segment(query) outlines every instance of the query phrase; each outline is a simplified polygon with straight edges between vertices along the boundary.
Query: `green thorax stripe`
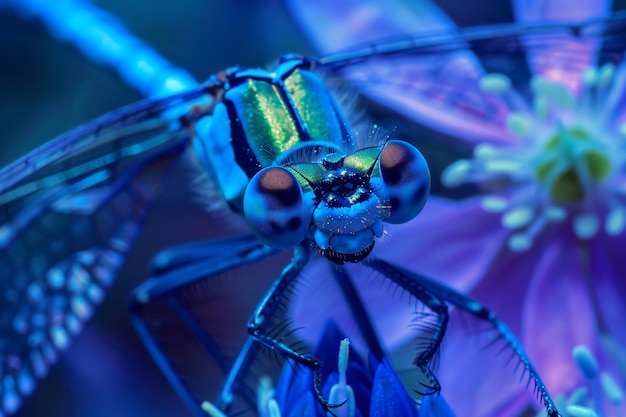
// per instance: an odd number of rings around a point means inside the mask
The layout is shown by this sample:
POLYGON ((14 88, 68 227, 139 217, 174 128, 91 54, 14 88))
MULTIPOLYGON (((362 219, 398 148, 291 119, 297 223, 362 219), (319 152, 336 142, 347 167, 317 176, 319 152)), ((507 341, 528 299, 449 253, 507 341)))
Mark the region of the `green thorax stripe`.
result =
POLYGON ((303 142, 311 141, 320 142, 330 142, 339 146, 350 140, 345 122, 334 101, 319 78, 309 71, 302 69, 296 69, 281 79, 265 79, 249 78, 226 92, 224 102, 228 110, 231 125, 232 143, 236 161, 251 178, 260 168, 272 165, 276 159, 303 142))

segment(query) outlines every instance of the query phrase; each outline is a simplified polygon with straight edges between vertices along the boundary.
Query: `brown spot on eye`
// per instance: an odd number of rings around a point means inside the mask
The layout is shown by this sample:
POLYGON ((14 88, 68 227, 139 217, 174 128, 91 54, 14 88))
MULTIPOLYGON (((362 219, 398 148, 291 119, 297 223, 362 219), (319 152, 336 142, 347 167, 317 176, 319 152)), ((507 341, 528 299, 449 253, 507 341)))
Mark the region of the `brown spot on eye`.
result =
POLYGON ((271 196, 282 207, 289 207, 298 203, 301 198, 301 194, 299 185, 293 176, 289 172, 284 169, 278 168, 273 168, 264 172, 259 182, 259 192, 265 195, 271 196))
POLYGON ((381 170, 385 183, 389 185, 395 185, 403 182, 405 167, 410 166, 414 157, 411 152, 407 152, 406 146, 398 143, 390 143, 385 146, 380 158, 381 170))

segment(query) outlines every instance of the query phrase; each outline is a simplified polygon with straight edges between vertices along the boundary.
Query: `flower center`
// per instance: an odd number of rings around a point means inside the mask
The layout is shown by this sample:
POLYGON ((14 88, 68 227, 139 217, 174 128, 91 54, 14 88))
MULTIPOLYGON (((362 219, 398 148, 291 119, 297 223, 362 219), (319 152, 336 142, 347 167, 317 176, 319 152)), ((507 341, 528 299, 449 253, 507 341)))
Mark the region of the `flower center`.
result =
POLYGON ((550 198, 554 203, 561 204, 580 203, 586 198, 585 186, 594 184, 608 177, 611 165, 610 158, 602 149, 594 149, 593 139, 587 131, 581 128, 574 127, 572 128, 563 128, 546 142, 542 153, 537 160, 535 168, 535 175, 541 184, 548 188, 550 198))
POLYGON ((452 187, 468 182, 479 183, 486 192, 481 203, 484 210, 500 214, 502 226, 511 231, 507 243, 511 250, 520 251, 530 248, 534 240, 549 224, 571 218, 573 231, 581 239, 589 239, 597 234, 603 222, 606 233, 610 235, 620 234, 626 226, 626 179, 623 172, 626 155, 623 145, 626 135, 626 124, 617 127, 615 120, 619 116, 614 108, 621 101, 619 91, 612 91, 616 70, 611 63, 599 68, 590 68, 582 74, 580 86, 576 92, 564 85, 540 76, 533 77, 530 84, 533 95, 529 102, 513 88, 511 80, 503 74, 486 74, 479 82, 484 94, 495 96, 508 110, 504 122, 510 136, 499 145, 483 143, 477 145, 472 159, 458 161, 447 167, 442 176, 443 185, 452 187))

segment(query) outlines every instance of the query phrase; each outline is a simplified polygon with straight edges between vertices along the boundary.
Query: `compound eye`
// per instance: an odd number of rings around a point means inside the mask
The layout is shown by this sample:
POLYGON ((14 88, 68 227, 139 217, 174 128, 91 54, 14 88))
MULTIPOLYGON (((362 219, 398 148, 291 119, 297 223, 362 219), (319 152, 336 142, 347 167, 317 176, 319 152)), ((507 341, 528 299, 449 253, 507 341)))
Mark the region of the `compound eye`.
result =
POLYGON ((426 202, 430 189, 430 173, 426 162, 422 154, 413 146, 406 142, 391 140, 383 148, 379 161, 380 171, 384 189, 384 194, 390 206, 390 215, 385 221, 389 223, 397 224, 407 222, 419 214, 426 202))
POLYGON ((289 170, 282 167, 269 167, 260 171, 252 178, 247 187, 244 196, 244 216, 251 229, 259 239, 263 243, 274 248, 281 249, 295 246, 305 238, 305 206, 303 200, 303 192, 297 180, 289 170))

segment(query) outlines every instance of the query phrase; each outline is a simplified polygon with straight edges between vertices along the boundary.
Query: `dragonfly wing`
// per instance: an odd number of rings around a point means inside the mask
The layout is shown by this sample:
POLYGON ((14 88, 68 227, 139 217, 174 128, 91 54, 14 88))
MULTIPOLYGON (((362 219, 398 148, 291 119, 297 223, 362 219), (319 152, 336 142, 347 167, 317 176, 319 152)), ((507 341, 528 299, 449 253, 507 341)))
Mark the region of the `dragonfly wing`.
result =
POLYGON ((396 2, 379 3, 374 1, 358 2, 347 1, 341 2, 341 6, 293 0, 288 3, 293 13, 311 40, 322 54, 332 54, 320 59, 329 73, 348 80, 368 97, 418 122, 444 129, 445 133, 457 136, 499 140, 502 135, 489 123, 501 116, 503 103, 496 100, 482 101, 477 82, 485 71, 476 55, 458 33, 457 25, 433 2, 422 1, 415 4, 396 2), (408 44, 402 52, 380 55, 390 45, 406 42, 413 38, 416 42, 416 51, 412 51, 408 44), (444 51, 417 47, 423 42, 432 46, 433 42, 442 42, 448 49, 444 51), (364 54, 356 59, 350 52, 358 50, 355 45, 373 45, 363 49, 364 54), (338 50, 347 50, 347 54, 333 52, 338 50), (474 116, 470 123, 467 119, 467 114, 474 116))
MULTIPOLYGON (((557 50, 554 61, 567 63, 566 68, 558 67, 562 77, 577 80, 593 59, 611 62, 621 61, 621 51, 617 50, 614 40, 623 25, 623 16, 607 21, 591 21, 580 23, 509 24, 459 29, 431 2, 421 2, 413 7, 397 2, 382 5, 369 2, 342 2, 342 7, 292 0, 289 4, 305 32, 323 55, 345 47, 345 52, 331 54, 319 59, 323 68, 329 76, 349 81, 368 97, 417 122, 470 143, 490 142, 501 143, 516 140, 506 125, 510 112, 532 112, 522 94, 528 90, 538 56, 557 50), (506 74, 510 82, 492 77, 494 73, 506 74), (374 39, 374 35, 390 37, 386 40, 374 39), (349 29, 350 34, 338 33, 349 29), (534 66, 529 67, 529 56, 534 66), (408 22, 417 22, 412 28, 408 22)), ((548 62, 546 67, 555 68, 554 62, 548 62)))
POLYGON ((0 379, 4 382, 0 394, 0 414, 12 414, 26 397, 79 332, 105 294, 121 267, 155 198, 159 195, 172 165, 186 149, 189 141, 187 130, 175 127, 174 107, 200 95, 195 93, 164 100, 140 103, 107 115, 58 138, 23 158, 0 172, 0 295, 0 379))

